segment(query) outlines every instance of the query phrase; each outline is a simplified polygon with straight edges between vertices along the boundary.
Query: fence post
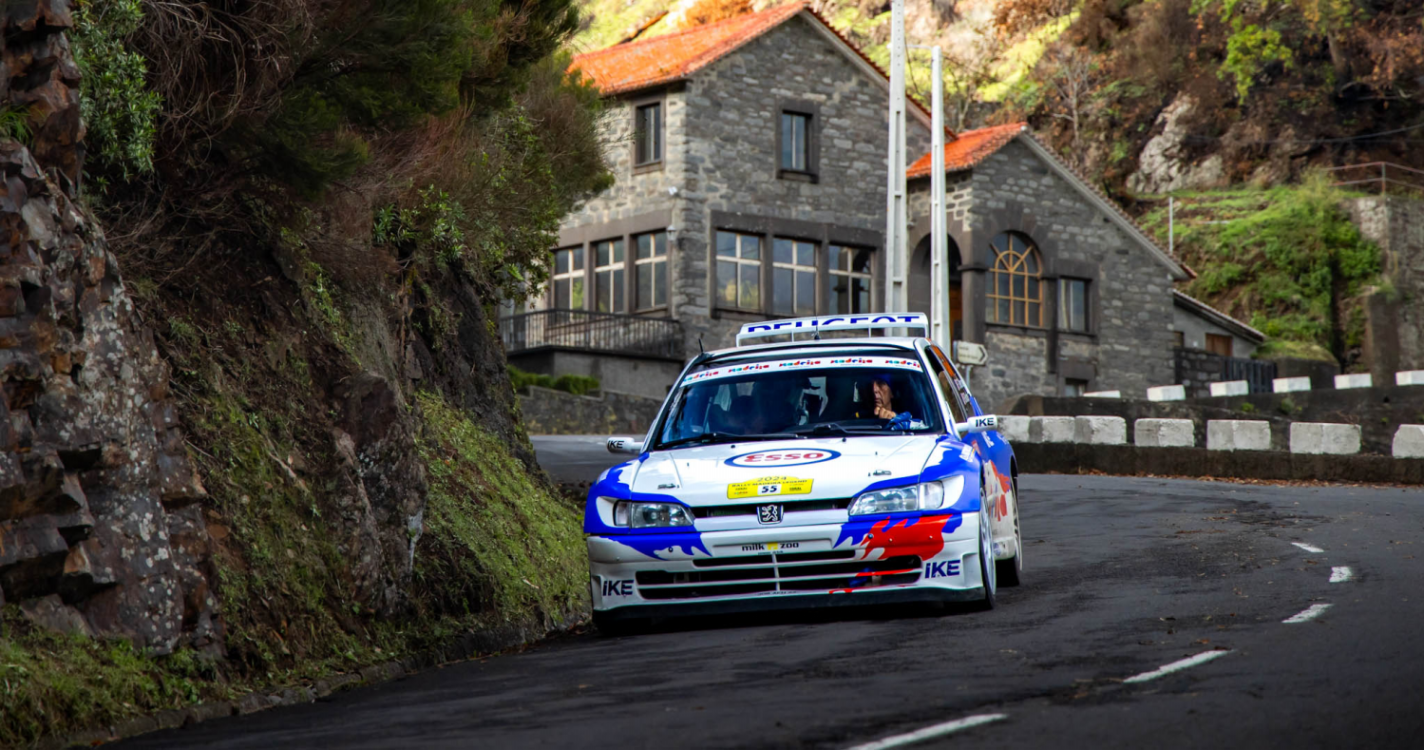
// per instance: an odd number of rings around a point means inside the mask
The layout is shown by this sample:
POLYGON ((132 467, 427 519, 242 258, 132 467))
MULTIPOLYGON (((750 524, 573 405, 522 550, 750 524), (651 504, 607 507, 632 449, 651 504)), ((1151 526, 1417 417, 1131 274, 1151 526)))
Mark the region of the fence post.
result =
POLYGON ((1381 195, 1387 195, 1387 162, 1381 162, 1381 195))

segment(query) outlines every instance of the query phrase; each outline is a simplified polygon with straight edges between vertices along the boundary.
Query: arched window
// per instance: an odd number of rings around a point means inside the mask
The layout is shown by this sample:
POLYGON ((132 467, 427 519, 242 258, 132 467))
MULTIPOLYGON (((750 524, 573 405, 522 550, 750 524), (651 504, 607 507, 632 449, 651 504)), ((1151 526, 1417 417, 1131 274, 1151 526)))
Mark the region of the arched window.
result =
POLYGON ((1041 265, 1037 249, 1029 238, 1019 233, 1008 232, 997 235, 990 242, 995 258, 988 275, 987 306, 986 321, 998 323, 1037 327, 1042 327, 1042 298, 1041 265))

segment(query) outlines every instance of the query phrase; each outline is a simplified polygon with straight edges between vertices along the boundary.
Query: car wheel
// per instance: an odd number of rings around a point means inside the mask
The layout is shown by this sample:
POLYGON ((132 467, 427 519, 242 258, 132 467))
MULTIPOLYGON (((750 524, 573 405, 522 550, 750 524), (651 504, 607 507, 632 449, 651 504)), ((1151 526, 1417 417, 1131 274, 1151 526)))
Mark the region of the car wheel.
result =
POLYGON ((981 510, 979 514, 980 534, 980 549, 979 558, 984 591, 984 596, 978 603, 978 609, 985 610, 992 610, 996 605, 997 567, 993 560, 992 553, 992 533, 989 518, 989 511, 981 506, 981 510))
POLYGON ((1023 549, 1020 525, 1019 498, 1015 479, 1012 486, 1011 507, 1012 505, 1012 525, 1015 544, 1015 557, 997 561, 997 577, 999 585, 1011 587, 1019 586, 1021 581, 1023 549))

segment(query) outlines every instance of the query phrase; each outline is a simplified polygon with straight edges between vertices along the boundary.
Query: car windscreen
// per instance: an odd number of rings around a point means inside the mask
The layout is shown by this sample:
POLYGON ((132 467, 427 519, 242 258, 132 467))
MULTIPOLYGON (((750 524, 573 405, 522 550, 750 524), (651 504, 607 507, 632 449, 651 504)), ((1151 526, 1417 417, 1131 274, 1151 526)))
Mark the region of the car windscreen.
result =
POLYGON ((921 361, 902 356, 838 356, 789 360, 775 360, 710 367, 690 373, 678 388, 657 434, 656 449, 702 443, 813 436, 940 432, 942 423, 931 386, 921 361))

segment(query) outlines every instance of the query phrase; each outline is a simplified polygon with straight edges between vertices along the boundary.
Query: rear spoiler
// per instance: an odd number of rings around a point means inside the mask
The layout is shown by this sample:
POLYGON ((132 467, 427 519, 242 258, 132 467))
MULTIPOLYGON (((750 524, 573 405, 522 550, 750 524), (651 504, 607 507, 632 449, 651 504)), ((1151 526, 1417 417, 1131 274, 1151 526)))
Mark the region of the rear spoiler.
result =
POLYGON ((904 313, 900 314, 885 314, 813 317, 744 324, 736 337, 736 345, 741 347, 746 340, 773 336, 826 331, 863 330, 868 336, 873 329, 910 328, 919 328, 923 335, 928 335, 930 324, 927 316, 922 313, 904 313))

